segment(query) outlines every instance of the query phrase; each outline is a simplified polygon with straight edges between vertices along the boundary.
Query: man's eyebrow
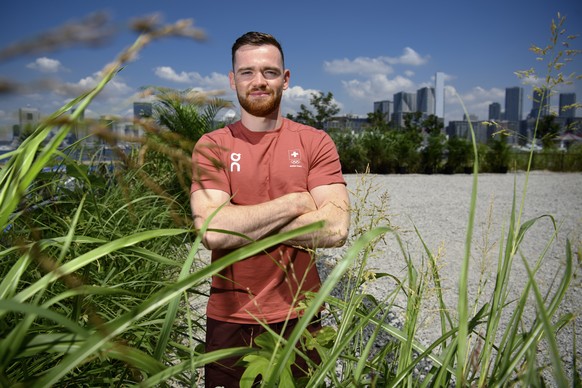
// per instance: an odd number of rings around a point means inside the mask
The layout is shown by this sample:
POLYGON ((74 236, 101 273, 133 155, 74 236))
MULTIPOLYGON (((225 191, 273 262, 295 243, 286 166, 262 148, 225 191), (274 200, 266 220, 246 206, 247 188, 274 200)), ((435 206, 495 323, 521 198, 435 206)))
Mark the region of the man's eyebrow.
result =
MULTIPOLYGON (((281 68, 280 68, 276 66, 265 66, 259 68, 260 71, 271 70, 279 71, 280 72, 282 71, 281 68)), ((249 70, 254 70, 258 69, 254 66, 245 66, 237 69, 236 72, 244 71, 249 70)))

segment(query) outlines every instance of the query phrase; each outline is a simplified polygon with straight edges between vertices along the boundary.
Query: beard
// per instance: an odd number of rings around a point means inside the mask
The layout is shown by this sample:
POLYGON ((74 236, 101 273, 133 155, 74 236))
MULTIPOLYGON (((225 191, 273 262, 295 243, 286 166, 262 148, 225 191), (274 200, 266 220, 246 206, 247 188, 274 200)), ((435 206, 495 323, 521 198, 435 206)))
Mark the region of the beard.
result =
POLYGON ((266 117, 278 110, 282 97, 282 93, 268 88, 263 90, 270 92, 269 97, 257 99, 250 99, 249 94, 255 90, 245 93, 237 93, 238 100, 242 108, 251 115, 258 117, 266 117))

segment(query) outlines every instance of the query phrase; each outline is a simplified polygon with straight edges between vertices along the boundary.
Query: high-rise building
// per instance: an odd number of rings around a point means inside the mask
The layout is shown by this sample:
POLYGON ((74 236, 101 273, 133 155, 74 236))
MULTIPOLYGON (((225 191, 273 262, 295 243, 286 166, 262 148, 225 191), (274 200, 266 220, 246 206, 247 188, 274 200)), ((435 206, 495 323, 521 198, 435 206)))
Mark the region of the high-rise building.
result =
POLYGON ((394 103, 394 113, 402 113, 415 112, 417 111, 416 100, 416 94, 414 93, 403 92, 399 92, 395 94, 393 99, 394 103))
POLYGON ((532 98, 532 108, 529 117, 535 119, 550 115, 550 100, 549 91, 545 88, 541 88, 534 88, 532 98))
POLYGON ((424 87, 417 90, 416 98, 417 102, 417 111, 427 115, 435 115, 435 88, 424 87))
POLYGON ((523 102, 523 88, 519 87, 512 87, 506 88, 505 103, 505 120, 513 122, 518 122, 522 120, 523 102))
POLYGON ((559 98, 559 117, 572 118, 576 117, 576 108, 572 106, 576 103, 576 93, 560 93, 559 98))
POLYGON ((446 133, 451 137, 458 137, 466 139, 470 141, 472 140, 472 130, 475 136, 475 140, 480 143, 486 144, 491 138, 494 130, 494 126, 489 125, 477 120, 465 120, 461 121, 451 120, 446 129, 446 133))
MULTIPOLYGON (((78 114, 78 118, 74 121, 71 132, 74 140, 77 140, 82 138, 86 138, 89 134, 89 127, 85 121, 85 109, 78 114)), ((70 114, 72 115, 76 112, 77 108, 75 107, 71 109, 70 114)))
POLYGON ((19 109, 19 128, 21 134, 28 127, 33 128, 37 126, 40 122, 40 111, 35 108, 25 107, 19 109))
POLYGON ((435 107, 434 114, 438 117, 444 119, 444 106, 445 102, 444 81, 444 73, 438 71, 435 76, 435 89, 434 93, 435 99, 435 107))
POLYGON ((489 105, 489 109, 488 120, 494 120, 498 121, 501 120, 501 106, 499 103, 495 102, 489 105))
POLYGON ((416 102, 416 93, 399 92, 395 94, 393 99, 394 103, 394 112, 392 115, 392 121, 396 126, 401 127, 404 125, 404 120, 405 114, 415 112, 417 111, 416 102))
POLYGON ((389 122, 392 114, 393 109, 393 105, 392 101, 386 100, 381 100, 383 101, 378 101, 374 102, 374 112, 382 114, 385 119, 386 122, 389 122))

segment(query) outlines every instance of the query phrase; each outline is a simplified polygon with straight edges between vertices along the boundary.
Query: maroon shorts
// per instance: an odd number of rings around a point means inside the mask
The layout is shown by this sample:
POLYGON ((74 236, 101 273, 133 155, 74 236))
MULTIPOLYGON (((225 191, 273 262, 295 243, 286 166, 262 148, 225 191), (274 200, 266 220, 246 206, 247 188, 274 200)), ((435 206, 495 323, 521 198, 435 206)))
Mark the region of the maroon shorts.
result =
MULTIPOLYGON (((266 331, 261 325, 255 324, 242 324, 230 323, 207 318, 206 348, 206 352, 222 349, 237 347, 254 346, 254 338, 266 331)), ((240 357, 224 358, 217 362, 205 365, 205 387, 210 388, 222 386, 226 388, 239 387, 239 382, 245 369, 244 367, 236 364, 240 357)), ((272 330, 280 334, 285 327, 284 338, 288 338, 298 321, 297 319, 292 319, 287 321, 285 326, 285 322, 274 323, 268 325, 272 330)), ((305 375, 307 370, 307 363, 302 357, 297 357, 292 368, 293 374, 297 379, 305 375)), ((303 350, 314 363, 318 364, 322 361, 316 350, 303 350)), ((321 328, 321 324, 319 318, 314 318, 314 321, 308 326, 308 330, 313 333, 321 328)))

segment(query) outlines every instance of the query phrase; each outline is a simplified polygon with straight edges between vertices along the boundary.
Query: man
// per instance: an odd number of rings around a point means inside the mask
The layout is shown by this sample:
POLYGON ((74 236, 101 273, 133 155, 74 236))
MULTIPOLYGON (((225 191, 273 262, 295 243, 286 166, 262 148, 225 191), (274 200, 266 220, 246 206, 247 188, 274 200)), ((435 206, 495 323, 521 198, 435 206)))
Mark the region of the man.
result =
MULTIPOLYGON (((249 239, 256 240, 318 221, 325 221, 325 228, 273 247, 262 253, 232 265, 213 278, 207 310, 207 351, 238 346, 251 346, 254 338, 265 329, 258 322, 266 323, 279 332, 283 326, 289 334, 299 314, 296 308, 306 292, 317 291, 321 284, 310 248, 343 246, 348 234, 349 222, 349 200, 336 148, 331 139, 325 132, 282 118, 280 104, 283 92, 289 87, 290 71, 284 67, 284 55, 279 42, 267 33, 249 32, 237 39, 232 48, 232 70, 229 75, 231 88, 236 91, 241 108, 241 121, 203 136, 198 142, 193 153, 194 172, 191 193, 191 205, 196 229, 210 219, 209 228, 233 231, 241 235, 208 231, 203 237, 203 244, 212 251, 212 260, 216 260, 233 250, 249 243, 249 239), (210 216, 223 205, 214 217, 210 216)), ((235 364, 236 360, 223 360, 205 367, 206 386, 237 386, 244 369, 235 364)), ((310 330, 316 330, 319 324, 315 322, 310 330)))

